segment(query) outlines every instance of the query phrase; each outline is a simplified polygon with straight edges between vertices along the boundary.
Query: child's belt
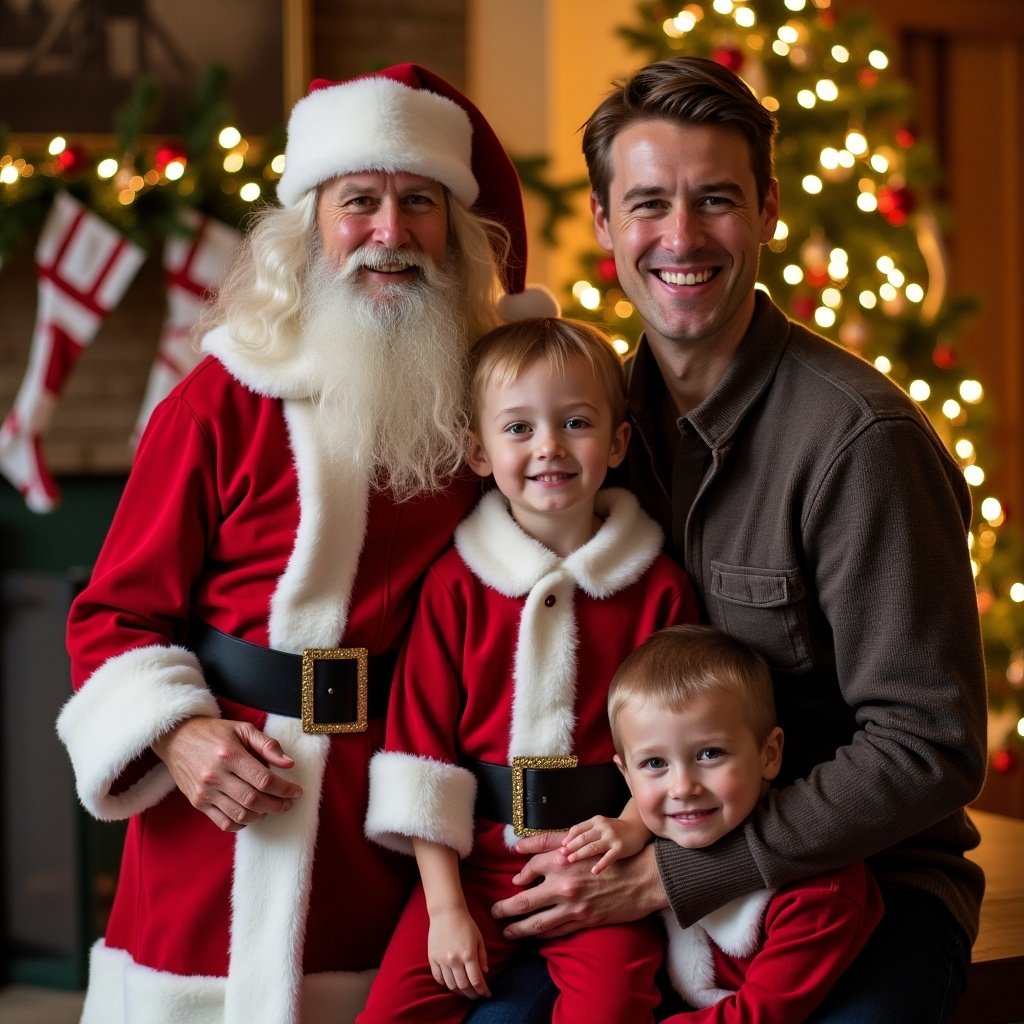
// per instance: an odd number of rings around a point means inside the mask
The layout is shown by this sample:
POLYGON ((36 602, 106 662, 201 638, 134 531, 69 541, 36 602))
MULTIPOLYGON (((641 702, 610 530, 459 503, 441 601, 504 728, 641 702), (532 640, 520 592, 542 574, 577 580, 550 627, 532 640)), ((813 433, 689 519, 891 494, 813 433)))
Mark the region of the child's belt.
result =
POLYGON ((630 798, 629 790, 618 768, 610 762, 578 767, 576 756, 563 757, 514 757, 511 767, 472 760, 463 761, 463 766, 474 774, 478 783, 474 815, 479 818, 511 824, 517 835, 526 836, 543 832, 568 830, 572 825, 598 814, 616 818, 630 798))
POLYGON ((187 646, 196 653, 209 688, 217 696, 271 713, 301 719, 304 733, 365 732, 369 719, 385 717, 397 654, 393 652, 370 656, 365 648, 306 649, 300 654, 286 653, 241 640, 197 620, 191 624, 187 646))

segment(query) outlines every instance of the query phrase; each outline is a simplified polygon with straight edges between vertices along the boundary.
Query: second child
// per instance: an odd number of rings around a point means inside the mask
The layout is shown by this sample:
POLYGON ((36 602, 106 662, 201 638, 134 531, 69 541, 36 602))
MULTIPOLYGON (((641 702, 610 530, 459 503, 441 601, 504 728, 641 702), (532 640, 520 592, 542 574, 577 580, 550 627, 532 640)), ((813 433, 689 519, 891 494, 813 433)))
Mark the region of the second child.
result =
MULTIPOLYGON (((690 850, 704 850, 735 829, 750 827, 750 814, 767 794, 782 765, 783 733, 777 724, 770 672, 763 660, 743 643, 709 626, 682 625, 655 633, 623 662, 610 686, 608 712, 617 752, 615 760, 628 782, 633 797, 621 819, 596 817, 569 830, 564 849, 570 861, 601 856, 593 870, 639 852, 654 835, 690 850)), ((664 1017, 664 1024, 801 1024, 818 1006, 867 941, 882 915, 882 900, 876 882, 862 860, 818 876, 740 896, 685 929, 680 927, 669 909, 663 914, 669 934, 668 973, 676 990, 696 1009, 664 1017)))
MULTIPOLYGON (((468 460, 474 472, 496 483, 456 531, 454 547, 428 573, 391 700, 385 749, 372 762, 367 834, 387 847, 415 855, 422 881, 406 906, 359 1022, 462 1022, 476 998, 489 996, 489 981, 523 944, 505 939, 489 908, 518 889, 510 881, 528 859, 511 849, 518 837, 536 830, 561 830, 590 814, 619 814, 629 794, 612 762, 614 749, 606 715, 607 688, 618 663, 651 633, 673 623, 696 621, 697 608, 687 577, 662 553, 663 533, 626 490, 601 490, 607 470, 622 462, 628 440, 621 361, 603 334, 583 322, 551 318, 510 324, 486 335, 473 350, 473 419, 468 460)), ((663 936, 655 919, 582 931, 539 944, 559 993, 552 1019, 556 1024, 598 1019, 607 1024, 651 1022, 659 998, 654 978, 663 956, 663 936)))

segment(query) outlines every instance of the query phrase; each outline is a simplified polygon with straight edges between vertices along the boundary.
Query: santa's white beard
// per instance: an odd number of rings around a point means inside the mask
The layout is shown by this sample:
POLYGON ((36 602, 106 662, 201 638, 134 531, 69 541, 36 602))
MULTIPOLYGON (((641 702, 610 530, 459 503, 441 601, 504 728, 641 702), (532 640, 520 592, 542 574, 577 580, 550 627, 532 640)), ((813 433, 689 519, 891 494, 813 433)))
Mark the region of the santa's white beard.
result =
POLYGON ((321 369, 317 400, 319 427, 336 440, 334 456, 369 473, 375 485, 388 487, 401 496, 438 488, 460 466, 465 450, 465 377, 467 329, 460 307, 460 282, 456 273, 444 273, 413 251, 372 249, 354 252, 340 270, 320 253, 309 271, 299 343, 321 369), (389 263, 421 264, 419 279, 380 286, 372 295, 358 282, 359 269, 368 264, 379 266, 389 263))

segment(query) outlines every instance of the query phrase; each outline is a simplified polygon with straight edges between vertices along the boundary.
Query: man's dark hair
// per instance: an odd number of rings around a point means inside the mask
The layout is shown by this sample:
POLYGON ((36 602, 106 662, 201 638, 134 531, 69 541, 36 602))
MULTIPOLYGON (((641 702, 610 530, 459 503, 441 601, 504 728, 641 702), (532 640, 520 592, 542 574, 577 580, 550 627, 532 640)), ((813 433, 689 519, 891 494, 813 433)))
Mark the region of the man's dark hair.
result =
POLYGON ((776 120, 739 77, 711 59, 699 57, 678 57, 657 62, 640 69, 615 86, 584 125, 583 149, 592 187, 603 210, 607 213, 611 178, 611 149, 615 138, 622 130, 639 121, 662 120, 684 124, 707 124, 733 128, 741 132, 748 144, 758 197, 759 209, 763 206, 774 172, 773 142, 777 128, 776 120))

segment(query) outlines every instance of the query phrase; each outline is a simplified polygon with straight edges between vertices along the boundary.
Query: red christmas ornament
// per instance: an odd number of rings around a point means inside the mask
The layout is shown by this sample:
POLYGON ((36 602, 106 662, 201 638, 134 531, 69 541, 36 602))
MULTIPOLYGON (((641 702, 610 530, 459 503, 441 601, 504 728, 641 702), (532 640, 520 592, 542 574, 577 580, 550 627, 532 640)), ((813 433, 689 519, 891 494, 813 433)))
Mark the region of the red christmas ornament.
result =
POLYGON ((907 187, 895 187, 883 186, 878 190, 877 197, 878 210, 892 225, 897 226, 903 224, 916 205, 916 198, 913 192, 907 187))
POLYGON ((55 159, 55 163, 58 169, 62 174, 71 176, 82 173, 89 166, 89 155, 81 145, 72 144, 67 146, 55 159))
POLYGON ((606 285, 617 281, 617 273, 614 259, 610 258, 606 258, 599 261, 596 267, 597 275, 606 285))
POLYGON ((186 154, 184 149, 180 144, 173 142, 166 142, 155 150, 153 158, 153 166, 156 171, 163 174, 170 163, 174 161, 178 161, 184 164, 186 160, 186 154))
POLYGON ((956 351, 950 346, 940 345, 935 347, 932 353, 932 361, 937 368, 944 370, 950 370, 954 368, 959 360, 956 351))
POLYGON ((791 308, 795 316, 801 320, 808 321, 812 318, 817 305, 814 299, 808 296, 798 296, 793 299, 791 308))
POLYGON ((830 278, 827 270, 814 268, 809 268, 805 273, 805 280, 812 288, 821 289, 829 282, 830 278))
POLYGON ((745 56, 738 48, 729 46, 727 47, 721 47, 712 53, 712 59, 716 62, 737 74, 741 70, 745 63, 745 56))
POLYGON ((991 761, 993 770, 1000 774, 1009 774, 1016 768, 1017 760, 1016 754, 1012 750, 1004 748, 995 752, 992 756, 991 761))
POLYGON ((865 88, 872 88, 877 85, 879 78, 878 73, 872 68, 866 67, 858 70, 857 75, 858 84, 865 88))
POLYGON ((916 133, 909 127, 902 127, 895 134, 895 139, 898 145, 906 149, 911 147, 916 142, 916 133))

